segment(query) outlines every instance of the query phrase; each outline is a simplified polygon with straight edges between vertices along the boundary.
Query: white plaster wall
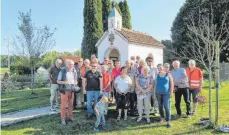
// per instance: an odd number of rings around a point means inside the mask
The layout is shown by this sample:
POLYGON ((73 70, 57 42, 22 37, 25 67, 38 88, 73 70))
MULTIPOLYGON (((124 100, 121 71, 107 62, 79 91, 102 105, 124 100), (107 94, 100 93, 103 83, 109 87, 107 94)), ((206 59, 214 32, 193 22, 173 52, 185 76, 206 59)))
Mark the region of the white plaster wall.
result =
POLYGON ((128 58, 132 57, 130 56, 135 56, 139 55, 141 58, 145 60, 145 58, 149 55, 147 54, 152 53, 154 57, 155 67, 158 64, 163 64, 163 48, 153 47, 149 46, 145 46, 136 44, 130 44, 128 47, 129 53, 128 51, 129 56, 128 58))
POLYGON ((115 48, 119 51, 120 55, 120 59, 121 65, 124 65, 125 62, 128 58, 128 44, 125 40, 115 33, 115 39, 113 45, 110 44, 109 39, 109 33, 100 44, 99 46, 98 44, 98 58, 100 62, 103 62, 103 59, 108 48, 109 49, 115 48))

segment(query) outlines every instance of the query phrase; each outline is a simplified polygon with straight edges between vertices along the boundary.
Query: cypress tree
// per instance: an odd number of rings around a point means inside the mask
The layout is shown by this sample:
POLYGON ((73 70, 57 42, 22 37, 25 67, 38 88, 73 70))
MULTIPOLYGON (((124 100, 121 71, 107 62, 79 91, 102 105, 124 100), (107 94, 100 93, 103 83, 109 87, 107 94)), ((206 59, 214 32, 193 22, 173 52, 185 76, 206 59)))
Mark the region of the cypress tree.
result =
POLYGON ((121 11, 122 11, 122 25, 123 27, 128 29, 132 29, 131 20, 131 16, 129 8, 127 1, 128 0, 124 0, 124 2, 121 2, 119 3, 121 11))
POLYGON ((100 0, 85 0, 84 3, 84 35, 81 48, 82 52, 84 58, 90 58, 90 55, 93 54, 97 54, 97 48, 94 46, 101 37, 103 33, 102 13, 102 1, 100 0))
POLYGON ((110 12, 112 8, 111 5, 111 1, 109 0, 102 0, 102 7, 103 21, 103 31, 105 32, 108 28, 108 18, 109 12, 110 12))

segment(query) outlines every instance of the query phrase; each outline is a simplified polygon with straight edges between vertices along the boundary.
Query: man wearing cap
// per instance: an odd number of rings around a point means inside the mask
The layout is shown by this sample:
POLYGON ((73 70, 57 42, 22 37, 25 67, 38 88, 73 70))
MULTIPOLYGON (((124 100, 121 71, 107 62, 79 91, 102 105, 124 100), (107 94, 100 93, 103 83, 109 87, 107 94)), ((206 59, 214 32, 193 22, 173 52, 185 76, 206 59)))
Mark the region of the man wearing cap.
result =
POLYGON ((186 72, 189 79, 190 93, 190 101, 191 99, 191 94, 192 96, 193 106, 193 110, 192 114, 195 115, 198 104, 197 97, 198 95, 201 91, 202 90, 203 76, 201 69, 196 67, 196 62, 193 60, 189 60, 189 68, 186 69, 186 72))

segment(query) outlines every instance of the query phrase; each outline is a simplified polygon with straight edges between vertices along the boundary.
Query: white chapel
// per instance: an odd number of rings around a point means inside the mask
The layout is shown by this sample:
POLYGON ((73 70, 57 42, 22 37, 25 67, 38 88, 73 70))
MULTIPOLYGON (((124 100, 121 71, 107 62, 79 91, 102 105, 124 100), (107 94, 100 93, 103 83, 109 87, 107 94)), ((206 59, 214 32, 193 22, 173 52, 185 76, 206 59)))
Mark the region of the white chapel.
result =
POLYGON ((130 59, 131 56, 140 56, 143 60, 147 57, 149 53, 152 53, 154 57, 154 61, 156 65, 160 63, 162 64, 163 62, 163 51, 164 45, 163 45, 158 41, 152 37, 152 36, 142 32, 138 32, 130 29, 122 28, 122 18, 120 14, 118 12, 115 7, 114 7, 110 13, 109 12, 108 21, 108 30, 107 30, 96 44, 96 47, 98 47, 98 57, 99 61, 103 61, 103 57, 108 57, 113 60, 120 60, 122 66, 123 65, 124 65, 126 60, 130 59))

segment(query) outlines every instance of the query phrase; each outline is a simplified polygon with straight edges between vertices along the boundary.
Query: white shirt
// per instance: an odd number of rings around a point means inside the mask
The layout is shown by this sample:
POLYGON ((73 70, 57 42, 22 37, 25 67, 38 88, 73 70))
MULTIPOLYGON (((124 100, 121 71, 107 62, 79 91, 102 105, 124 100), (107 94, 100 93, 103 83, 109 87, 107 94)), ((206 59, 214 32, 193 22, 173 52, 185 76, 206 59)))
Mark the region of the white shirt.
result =
POLYGON ((74 73, 72 72, 67 72, 66 75, 67 82, 70 84, 74 84, 74 73))
POLYGON ((118 86, 117 87, 121 93, 126 93, 128 91, 129 85, 133 84, 132 83, 131 78, 128 76, 126 76, 123 80, 119 74, 118 78, 117 76, 114 83, 118 86))

